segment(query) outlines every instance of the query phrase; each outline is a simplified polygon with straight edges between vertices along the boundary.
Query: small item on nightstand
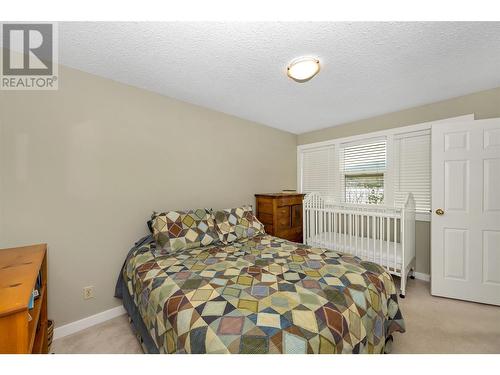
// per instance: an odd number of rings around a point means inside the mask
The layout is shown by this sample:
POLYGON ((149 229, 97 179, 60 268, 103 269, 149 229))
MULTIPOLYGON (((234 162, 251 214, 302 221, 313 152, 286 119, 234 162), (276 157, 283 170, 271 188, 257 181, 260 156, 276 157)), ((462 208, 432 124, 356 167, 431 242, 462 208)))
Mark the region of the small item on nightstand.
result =
POLYGON ((33 309, 34 305, 34 301, 35 295, 34 291, 36 290, 33 290, 30 296, 30 298, 28 304, 28 309, 33 309))

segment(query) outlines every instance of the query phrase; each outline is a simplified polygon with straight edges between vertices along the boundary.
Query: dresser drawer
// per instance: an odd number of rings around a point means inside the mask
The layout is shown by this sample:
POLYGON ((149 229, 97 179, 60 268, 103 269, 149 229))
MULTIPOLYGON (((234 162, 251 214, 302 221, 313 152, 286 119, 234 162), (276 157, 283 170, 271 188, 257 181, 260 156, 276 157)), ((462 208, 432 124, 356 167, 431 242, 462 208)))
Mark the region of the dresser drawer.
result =
POLYGON ((277 199, 277 206, 279 207, 286 206, 297 205, 302 204, 302 197, 300 196, 294 196, 290 197, 281 197, 277 199))
POLYGON ((264 213, 259 213, 258 218, 258 219, 261 223, 266 224, 272 225, 273 223, 273 216, 272 214, 264 213))
POLYGON ((273 201, 269 199, 261 199, 257 201, 257 212, 271 215, 273 214, 273 201))
POLYGON ((291 218, 290 209, 289 205, 284 207, 278 207, 276 211, 276 215, 277 227, 278 230, 282 229, 286 229, 291 227, 291 218))

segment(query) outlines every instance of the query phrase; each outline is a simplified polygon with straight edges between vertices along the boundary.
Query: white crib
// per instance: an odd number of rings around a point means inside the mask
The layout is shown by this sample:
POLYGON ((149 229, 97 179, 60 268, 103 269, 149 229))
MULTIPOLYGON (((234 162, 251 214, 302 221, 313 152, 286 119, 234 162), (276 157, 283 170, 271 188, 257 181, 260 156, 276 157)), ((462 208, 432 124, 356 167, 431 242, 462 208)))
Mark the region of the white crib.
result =
POLYGON ((311 193, 306 195, 303 202, 303 235, 304 243, 313 246, 326 248, 354 255, 364 260, 375 262, 382 266, 390 273, 400 277, 400 297, 405 298, 407 277, 413 278, 415 263, 415 201, 412 194, 408 193, 404 200, 405 204, 399 207, 395 206, 360 204, 336 203, 333 198, 323 196, 317 193, 311 193))

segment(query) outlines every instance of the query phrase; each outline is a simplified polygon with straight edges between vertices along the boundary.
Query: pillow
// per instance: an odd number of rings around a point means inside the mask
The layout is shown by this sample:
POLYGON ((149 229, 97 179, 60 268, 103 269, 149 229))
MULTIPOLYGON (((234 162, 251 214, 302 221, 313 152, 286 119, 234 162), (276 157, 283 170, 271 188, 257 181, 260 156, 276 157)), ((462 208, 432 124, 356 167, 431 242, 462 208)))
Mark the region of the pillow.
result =
POLYGON ((205 209, 196 209, 185 211, 171 211, 159 214, 154 213, 152 217, 152 222, 153 236, 157 244, 164 249, 176 251, 204 246, 208 246, 218 240, 218 234, 215 228, 214 222, 211 210, 205 209))
POLYGON ((257 219, 253 213, 252 206, 245 206, 241 207, 221 210, 214 213, 215 221, 215 225, 219 234, 219 238, 225 245, 240 239, 251 238, 259 234, 265 234, 264 225, 257 219))

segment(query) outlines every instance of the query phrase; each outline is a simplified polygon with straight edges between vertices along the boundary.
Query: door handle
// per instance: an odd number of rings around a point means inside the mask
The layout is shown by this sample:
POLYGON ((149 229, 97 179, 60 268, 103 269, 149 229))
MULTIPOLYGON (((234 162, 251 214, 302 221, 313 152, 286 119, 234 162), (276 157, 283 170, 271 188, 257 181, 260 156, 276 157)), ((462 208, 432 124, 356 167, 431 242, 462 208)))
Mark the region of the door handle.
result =
POLYGON ((440 208, 438 208, 435 212, 436 214, 441 216, 442 215, 444 214, 444 210, 440 208))

